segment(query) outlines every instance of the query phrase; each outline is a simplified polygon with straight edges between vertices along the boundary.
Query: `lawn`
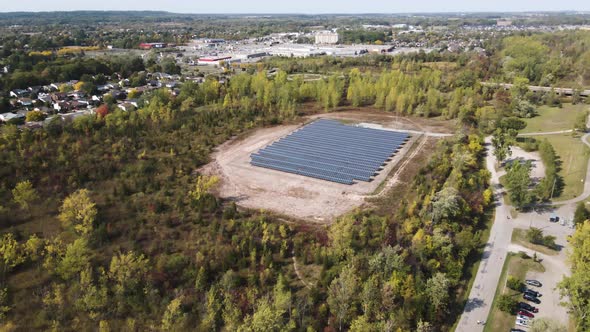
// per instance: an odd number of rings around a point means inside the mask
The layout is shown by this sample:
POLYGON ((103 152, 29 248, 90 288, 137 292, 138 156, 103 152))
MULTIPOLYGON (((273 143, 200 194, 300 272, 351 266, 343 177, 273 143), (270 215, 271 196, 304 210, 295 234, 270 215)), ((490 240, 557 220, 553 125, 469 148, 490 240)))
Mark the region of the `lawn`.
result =
POLYGON ((570 104, 563 104, 563 108, 544 106, 540 106, 537 110, 539 115, 533 118, 525 119, 527 127, 520 132, 523 133, 550 132, 554 131, 569 130, 573 128, 576 118, 580 114, 589 111, 590 107, 584 104, 578 104, 574 105, 570 104))
POLYGON ((522 246, 541 253, 548 255, 557 255, 558 251, 549 248, 544 246, 531 243, 527 240, 526 235, 527 229, 515 228, 513 231, 511 241, 522 246))
POLYGON ((563 178, 564 186, 563 191, 555 193, 554 198, 555 201, 571 199, 580 195, 583 191, 584 183, 590 151, 586 145, 581 140, 577 133, 575 137, 570 133, 566 134, 538 136, 534 137, 539 140, 547 139, 552 145, 560 159, 561 163, 561 168, 559 175, 563 178))
POLYGON ((485 325, 484 332, 503 331, 508 331, 515 326, 515 316, 501 311, 497 309, 496 300, 502 294, 509 294, 515 296, 519 300, 521 300, 521 293, 512 290, 506 287, 506 281, 509 275, 524 280, 528 271, 531 270, 544 272, 545 270, 541 263, 535 262, 530 258, 522 258, 519 254, 509 253, 506 258, 494 299, 491 310, 485 325))

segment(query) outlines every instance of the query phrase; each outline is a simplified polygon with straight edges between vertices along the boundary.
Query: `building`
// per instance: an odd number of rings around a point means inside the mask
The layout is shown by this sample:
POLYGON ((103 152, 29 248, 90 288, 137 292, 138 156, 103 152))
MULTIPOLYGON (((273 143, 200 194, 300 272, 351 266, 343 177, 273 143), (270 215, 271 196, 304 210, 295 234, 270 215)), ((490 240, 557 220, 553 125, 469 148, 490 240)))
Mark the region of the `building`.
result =
POLYGON ((157 43, 142 43, 138 46, 142 49, 148 50, 153 49, 159 49, 166 48, 168 44, 159 42, 157 43))
POLYGON ((512 25, 512 21, 510 20, 497 20, 497 26, 503 27, 510 26, 512 25))
POLYGON ((198 60, 198 64, 201 65, 217 65, 219 66, 221 62, 229 62, 233 58, 230 56, 223 56, 219 57, 207 57, 199 58, 198 60))
POLYGON ((338 33, 330 31, 320 31, 315 34, 315 43, 318 44, 334 44, 338 43, 339 37, 338 38, 338 33))

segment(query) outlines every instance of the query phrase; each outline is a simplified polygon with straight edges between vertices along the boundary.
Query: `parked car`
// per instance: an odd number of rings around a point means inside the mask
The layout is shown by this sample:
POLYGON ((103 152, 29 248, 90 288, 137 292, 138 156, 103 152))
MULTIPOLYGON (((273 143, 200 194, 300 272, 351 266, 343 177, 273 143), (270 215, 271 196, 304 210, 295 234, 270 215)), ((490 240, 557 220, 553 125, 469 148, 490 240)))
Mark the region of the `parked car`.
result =
POLYGON ((526 294, 528 294, 535 297, 541 297, 542 295, 542 294, 533 290, 529 289, 525 289, 524 292, 526 294))
POLYGON ((516 325, 527 327, 528 325, 528 321, 519 319, 516 320, 516 325))
POLYGON ((542 285, 539 281, 535 280, 527 280, 524 282, 528 285, 538 287, 542 287, 542 285))
POLYGON ((557 222, 561 219, 556 215, 554 214, 550 216, 549 221, 552 222, 557 222))
POLYGON ((531 319, 527 317, 522 315, 517 315, 517 319, 521 320, 528 321, 531 319))
POLYGON ((525 332, 527 331, 520 329, 514 328, 509 331, 511 332, 525 332))
POLYGON ((518 304, 518 308, 530 312, 534 313, 538 313, 539 309, 525 302, 519 302, 518 304))
POLYGON ((519 315, 525 316, 530 318, 534 318, 534 314, 531 313, 525 310, 519 310, 518 312, 518 316, 519 315))
POLYGON ((523 296, 523 298, 534 303, 539 304, 542 302, 536 297, 526 293, 524 293, 523 296))

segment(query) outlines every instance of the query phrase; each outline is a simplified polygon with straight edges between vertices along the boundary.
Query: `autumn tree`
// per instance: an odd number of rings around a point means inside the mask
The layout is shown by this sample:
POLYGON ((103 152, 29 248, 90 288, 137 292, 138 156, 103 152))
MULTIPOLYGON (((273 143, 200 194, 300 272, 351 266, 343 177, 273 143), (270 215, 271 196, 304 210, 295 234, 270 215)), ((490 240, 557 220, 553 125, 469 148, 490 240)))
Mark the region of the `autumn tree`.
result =
POLYGON ((26 122, 34 122, 43 121, 46 117, 44 113, 40 111, 33 110, 33 111, 28 112, 25 117, 26 122))
POLYGON ((99 117, 104 118, 109 112, 109 108, 107 104, 103 104, 97 108, 95 112, 99 117))
POLYGON ((94 220, 97 214, 97 210, 94 202, 92 202, 87 189, 80 189, 68 196, 64 201, 60 209, 60 213, 58 217, 62 223, 63 227, 67 228, 73 226, 76 232, 81 235, 86 236, 92 232, 94 220))
POLYGON ((202 199, 208 194, 210 190, 214 188, 217 183, 219 182, 219 178, 215 176, 203 176, 199 175, 197 178, 196 183, 193 190, 189 191, 189 196, 196 202, 201 202, 202 199))

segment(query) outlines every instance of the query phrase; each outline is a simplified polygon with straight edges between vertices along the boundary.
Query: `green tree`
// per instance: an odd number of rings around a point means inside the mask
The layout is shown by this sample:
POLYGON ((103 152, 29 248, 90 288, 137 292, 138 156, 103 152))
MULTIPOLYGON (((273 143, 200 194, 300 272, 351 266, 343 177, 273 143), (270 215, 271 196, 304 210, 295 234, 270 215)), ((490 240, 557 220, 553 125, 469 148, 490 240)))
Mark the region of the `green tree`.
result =
POLYGON ((531 166, 530 162, 522 163, 518 161, 515 161, 508 166, 505 179, 509 197, 511 201, 516 208, 521 209, 531 203, 534 199, 533 194, 528 190, 531 185, 530 172, 531 166))
POLYGON ((12 269, 25 261, 25 257, 22 251, 22 248, 19 244, 14 237, 13 233, 4 233, 0 239, 0 255, 1 255, 4 272, 8 271, 12 269))
POLYGON ((581 224, 585 221, 589 219, 590 219, 590 212, 586 207, 584 202, 579 202, 576 207, 573 220, 576 225, 581 224))
POLYGON ((126 290, 135 288, 142 283, 149 270, 149 260, 143 255, 138 255, 132 251, 125 253, 120 253, 112 257, 109 268, 109 272, 108 274, 111 279, 115 281, 117 291, 122 292, 126 290))
POLYGON ((237 330, 240 332, 264 332, 283 331, 284 325, 281 311, 276 309, 267 298, 262 298, 257 303, 255 311, 253 314, 246 317, 242 326, 237 330))
POLYGON ((33 187, 30 181, 26 180, 18 183, 12 191, 13 198, 14 202, 18 204, 22 209, 27 210, 29 209, 31 203, 32 203, 39 198, 37 191, 33 187))
POLYGON ((506 282, 507 287, 514 290, 519 291, 522 289, 523 289, 524 285, 523 281, 511 275, 509 275, 506 282))
POLYGON ((182 296, 179 296, 171 301, 167 306, 166 310, 164 313, 161 323, 161 329, 164 331, 173 331, 182 330, 184 325, 185 317, 181 307, 182 303, 182 296))
POLYGON ((590 221, 586 221, 577 227, 575 232, 568 241, 572 249, 569 256, 572 265, 571 270, 571 276, 566 277, 560 282, 558 286, 561 296, 566 298, 567 304, 575 317, 576 327, 577 331, 590 331, 590 221))
POLYGON ((503 294, 498 298, 497 305, 498 309, 502 311, 510 314, 514 313, 517 307, 517 305, 518 301, 512 296, 507 294, 503 294))
POLYGON ((60 209, 60 213, 58 217, 62 223, 63 227, 67 228, 73 226, 76 232, 81 235, 86 236, 92 232, 94 220, 97 214, 97 210, 94 202, 92 202, 87 189, 80 189, 68 196, 64 201, 60 209))
POLYGON ((8 293, 7 288, 0 288, 0 321, 4 321, 5 317, 6 319, 6 315, 11 309, 11 308, 8 304, 8 293))
POLYGON ((437 222, 444 218, 447 219, 452 218, 458 215, 461 211, 461 203, 462 199, 457 190, 453 187, 447 186, 440 191, 436 193, 432 201, 432 210, 433 220, 437 222))
POLYGON ((509 156, 511 155, 510 145, 512 144, 512 141, 505 131, 498 127, 495 131, 491 141, 494 149, 493 153, 496 158, 497 162, 500 163, 509 156))
POLYGON ((426 290, 432 306, 436 315, 446 311, 450 297, 449 293, 450 287, 450 281, 444 273, 437 272, 427 281, 426 286, 426 290))
POLYGON ((59 263, 56 271, 63 279, 68 280, 79 274, 90 262, 91 255, 86 238, 79 238, 69 245, 66 248, 65 254, 63 258, 59 263))
POLYGON ((338 277, 332 281, 328 289, 328 297, 327 301, 331 311, 335 316, 338 321, 339 329, 342 330, 343 324, 347 323, 354 318, 356 311, 355 299, 357 295, 358 280, 355 269, 352 266, 348 265, 343 268, 338 277))
POLYGON ((574 125, 574 130, 576 130, 584 132, 587 130, 588 112, 584 112, 577 115, 576 118, 574 125))

